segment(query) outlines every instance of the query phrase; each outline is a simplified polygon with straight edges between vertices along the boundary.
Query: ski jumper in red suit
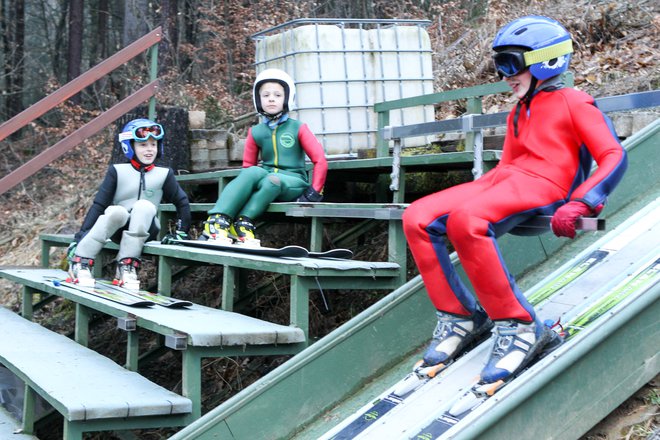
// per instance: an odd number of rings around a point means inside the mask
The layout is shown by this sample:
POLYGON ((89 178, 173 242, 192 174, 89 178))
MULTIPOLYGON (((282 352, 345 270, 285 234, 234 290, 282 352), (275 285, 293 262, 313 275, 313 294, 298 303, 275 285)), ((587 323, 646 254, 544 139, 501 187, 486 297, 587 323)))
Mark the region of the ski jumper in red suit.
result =
POLYGON ((538 215, 551 215, 558 207, 571 200, 580 201, 593 208, 605 203, 606 198, 623 176, 627 163, 625 151, 619 143, 609 120, 596 106, 591 95, 570 88, 562 88, 550 91, 538 90, 529 103, 522 102, 508 116, 502 158, 497 166, 477 180, 455 186, 419 199, 406 208, 403 219, 405 235, 432 302, 439 311, 457 315, 471 315, 477 309, 476 301, 459 277, 451 261, 445 238, 451 242, 482 306, 491 319, 530 322, 535 319, 535 312, 517 286, 500 253, 496 239, 530 217, 538 215), (597 170, 589 177, 593 157, 598 165, 597 170))

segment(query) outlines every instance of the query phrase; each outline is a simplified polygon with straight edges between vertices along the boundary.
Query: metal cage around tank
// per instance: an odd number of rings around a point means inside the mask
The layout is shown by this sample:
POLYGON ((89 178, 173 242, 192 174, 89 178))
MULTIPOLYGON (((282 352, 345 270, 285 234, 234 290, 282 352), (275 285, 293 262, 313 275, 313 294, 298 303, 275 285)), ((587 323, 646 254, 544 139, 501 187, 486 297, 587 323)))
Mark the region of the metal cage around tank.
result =
MULTIPOLYGON (((357 156, 359 151, 376 148, 377 116, 373 109, 374 103, 433 93, 432 49, 427 29, 431 22, 426 20, 323 19, 293 20, 252 35, 255 44, 256 74, 268 68, 280 68, 293 77, 297 90, 292 116, 308 124, 324 146, 327 156, 357 156)), ((395 126, 433 121, 434 115, 432 105, 394 112, 391 123, 395 126)), ((426 138, 406 139, 406 146, 426 144, 426 138)))

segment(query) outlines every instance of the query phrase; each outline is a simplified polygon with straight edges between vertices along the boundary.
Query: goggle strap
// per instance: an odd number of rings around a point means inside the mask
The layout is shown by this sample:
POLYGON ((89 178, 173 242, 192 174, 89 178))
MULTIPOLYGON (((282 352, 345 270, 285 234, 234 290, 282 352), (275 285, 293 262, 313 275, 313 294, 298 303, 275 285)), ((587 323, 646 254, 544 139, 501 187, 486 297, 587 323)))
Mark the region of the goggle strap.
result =
POLYGON ((133 138, 133 133, 131 132, 121 132, 123 133, 119 133, 118 136, 119 141, 130 140, 134 139, 133 138))
POLYGON ((563 55, 568 54, 573 52, 572 40, 568 39, 550 46, 531 51, 525 52, 524 57, 526 65, 527 66, 556 58, 563 55))

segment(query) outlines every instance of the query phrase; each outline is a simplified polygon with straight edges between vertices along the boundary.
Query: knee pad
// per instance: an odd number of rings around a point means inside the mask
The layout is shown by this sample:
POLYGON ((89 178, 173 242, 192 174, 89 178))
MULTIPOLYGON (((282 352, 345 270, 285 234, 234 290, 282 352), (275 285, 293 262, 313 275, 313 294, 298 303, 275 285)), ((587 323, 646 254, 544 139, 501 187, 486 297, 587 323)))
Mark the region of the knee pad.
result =
POLYGON ((140 215, 152 216, 156 216, 157 210, 154 204, 146 200, 139 200, 134 203, 131 213, 132 214, 136 213, 140 215))
POLYGON ((151 202, 144 200, 138 200, 134 205, 130 215, 130 221, 128 230, 133 233, 142 234, 148 234, 149 229, 156 215, 157 211, 156 207, 151 202))
POLYGON ((118 205, 111 205, 103 212, 106 217, 107 225, 107 229, 114 232, 115 231, 126 224, 129 218, 129 214, 127 210, 122 206, 118 205))
POLYGON ((273 185, 279 187, 281 186, 281 182, 280 178, 276 175, 271 173, 267 177, 268 181, 273 185))

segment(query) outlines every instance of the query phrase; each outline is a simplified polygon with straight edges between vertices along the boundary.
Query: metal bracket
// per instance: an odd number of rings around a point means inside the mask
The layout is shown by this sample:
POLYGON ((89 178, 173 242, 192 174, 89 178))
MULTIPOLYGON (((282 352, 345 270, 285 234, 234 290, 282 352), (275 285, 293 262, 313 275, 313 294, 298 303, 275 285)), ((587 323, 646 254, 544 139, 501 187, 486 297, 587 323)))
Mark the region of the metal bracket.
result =
POLYGON ((475 114, 468 114, 461 117, 462 131, 466 133, 469 132, 474 131, 474 120, 475 114))
POLYGON ((179 334, 165 335, 165 346, 166 346, 175 350, 186 350, 187 346, 188 335, 180 333, 179 334))
POLYGON ((118 317, 117 320, 117 327, 122 330, 127 331, 135 331, 137 328, 137 321, 135 317, 129 317, 131 316, 127 317, 118 317))
POLYGON ((384 140, 391 140, 393 135, 393 131, 392 126, 386 126, 382 129, 381 134, 384 140))

